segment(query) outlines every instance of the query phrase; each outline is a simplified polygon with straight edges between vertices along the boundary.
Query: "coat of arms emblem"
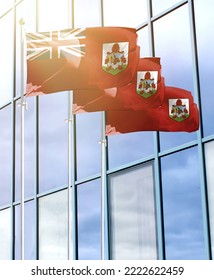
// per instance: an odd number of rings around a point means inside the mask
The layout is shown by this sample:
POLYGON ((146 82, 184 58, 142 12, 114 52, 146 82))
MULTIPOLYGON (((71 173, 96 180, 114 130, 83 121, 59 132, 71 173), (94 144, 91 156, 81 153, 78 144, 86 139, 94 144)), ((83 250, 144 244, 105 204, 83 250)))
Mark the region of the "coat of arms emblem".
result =
POLYGON ((126 69, 128 65, 128 61, 129 43, 127 42, 118 42, 116 43, 107 43, 103 44, 102 66, 102 69, 107 72, 115 76, 116 75, 126 69))
POLYGON ((190 114, 189 111, 189 99, 169 99, 169 117, 178 122, 180 122, 188 118, 190 114))
POLYGON ((155 94, 157 91, 157 87, 158 71, 138 71, 137 74, 137 83, 136 92, 141 96, 145 98, 148 98, 155 94))

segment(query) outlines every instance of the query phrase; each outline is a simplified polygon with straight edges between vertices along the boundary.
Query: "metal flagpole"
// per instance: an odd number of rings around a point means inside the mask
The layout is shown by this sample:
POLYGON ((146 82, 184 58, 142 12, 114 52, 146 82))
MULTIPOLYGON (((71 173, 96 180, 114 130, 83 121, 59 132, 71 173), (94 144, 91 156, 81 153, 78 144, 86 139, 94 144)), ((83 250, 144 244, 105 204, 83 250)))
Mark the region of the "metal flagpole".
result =
MULTIPOLYGON (((71 216, 72 210, 72 191, 71 186, 73 187, 72 177, 71 173, 72 167, 72 161, 71 157, 72 147, 72 140, 71 136, 72 130, 72 125, 73 119, 71 105, 73 101, 73 93, 72 91, 68 91, 68 119, 66 120, 68 124, 68 151, 67 149, 68 155, 68 172, 67 193, 68 205, 67 203, 68 208, 67 212, 68 216, 68 224, 67 222, 68 230, 67 232, 68 236, 67 256, 68 261, 69 259, 70 261, 73 257, 72 252, 72 214, 71 216)), ((71 28, 70 24, 71 20, 71 3, 72 2, 68 1, 68 28, 71 28)))
POLYGON ((68 94, 68 118, 66 121, 68 124, 68 248, 68 253, 67 254, 68 260, 75 259, 77 259, 77 252, 76 248, 77 244, 76 215, 76 198, 75 175, 75 139, 74 118, 74 114, 72 113, 73 97, 73 91, 69 91, 68 94))
POLYGON ((25 186, 24 181, 25 174, 24 163, 24 154, 25 156, 24 149, 24 115, 26 106, 25 95, 24 97, 25 79, 25 61, 24 63, 25 57, 25 41, 24 26, 25 22, 22 18, 19 22, 21 31, 20 40, 21 38, 21 82, 20 80, 21 86, 21 105, 20 103, 21 111, 21 141, 21 145, 20 150, 21 148, 20 165, 20 170, 21 176, 20 174, 21 180, 21 260, 24 260, 24 248, 25 250, 24 241, 24 191, 25 186))
MULTIPOLYGON (((68 126, 68 241, 67 254, 68 260, 77 259, 77 231, 76 226, 77 228, 76 219, 76 202, 75 171, 75 129, 73 109, 73 92, 71 89, 68 93, 68 120, 67 118, 68 126)), ((74 4, 72 0, 68 2, 68 28, 74 28, 74 17, 72 14, 74 4)))
POLYGON ((107 181, 106 177, 107 169, 106 151, 107 143, 105 133, 105 112, 102 112, 102 140, 100 141, 101 147, 101 256, 102 260, 109 259, 109 254, 108 245, 109 247, 108 240, 108 217, 107 208, 108 202, 107 197, 107 181))
POLYGON ((72 243, 72 225, 71 216, 72 206, 71 208, 72 202, 72 193, 71 186, 73 187, 75 186, 72 186, 71 166, 72 164, 71 160, 71 156, 72 138, 71 140, 72 124, 73 121, 72 116, 71 106, 72 100, 72 91, 69 91, 68 94, 68 121, 67 119, 68 125, 68 259, 69 261, 72 257, 72 251, 71 247, 72 243))
MULTIPOLYGON (((101 147, 101 259, 104 260, 108 260, 109 258, 109 234, 108 215, 108 202, 107 181, 107 154, 106 152, 107 142, 105 134, 105 130, 106 120, 105 113, 103 110, 102 115, 102 129, 101 134, 102 140, 100 141, 101 147)), ((103 0, 100 0, 101 16, 102 26, 104 26, 104 5, 103 0)))

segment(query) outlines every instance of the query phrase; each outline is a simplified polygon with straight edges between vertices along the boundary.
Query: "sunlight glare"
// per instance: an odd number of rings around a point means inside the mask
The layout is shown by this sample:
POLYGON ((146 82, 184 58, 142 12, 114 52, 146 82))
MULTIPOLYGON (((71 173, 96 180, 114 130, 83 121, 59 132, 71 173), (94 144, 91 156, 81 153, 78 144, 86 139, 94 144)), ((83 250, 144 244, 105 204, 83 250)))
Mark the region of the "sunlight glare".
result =
POLYGON ((69 2, 68 0, 39 0, 39 31, 45 31, 58 30, 65 29, 71 27, 71 15, 70 11, 69 2))

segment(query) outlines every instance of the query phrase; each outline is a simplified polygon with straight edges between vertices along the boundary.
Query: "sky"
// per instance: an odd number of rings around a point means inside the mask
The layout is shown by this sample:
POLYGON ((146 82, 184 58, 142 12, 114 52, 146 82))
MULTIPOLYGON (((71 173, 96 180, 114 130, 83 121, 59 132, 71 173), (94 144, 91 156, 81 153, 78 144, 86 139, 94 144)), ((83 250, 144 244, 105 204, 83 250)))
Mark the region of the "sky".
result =
MULTIPOLYGON (((166 253, 168 259, 205 259, 200 182, 198 158, 198 152, 196 148, 193 148, 161 158, 163 192, 166 253)), ((39 120, 40 168, 39 187, 40 192, 45 192, 57 187, 67 185, 67 126, 64 121, 67 117, 67 96, 65 92, 50 95, 40 97, 39 106, 40 116, 39 120)), ((161 57, 162 71, 166 84, 187 89, 194 93, 194 79, 192 71, 192 54, 188 14, 188 7, 185 5, 154 23, 155 49, 155 55, 161 57)), ((213 55, 212 45, 214 40, 205 30, 210 30, 213 25, 212 15, 213 1, 209 0, 204 1, 200 0, 195 0, 196 22, 202 101, 203 124, 205 136, 211 135, 214 130, 209 121, 213 116, 212 104, 206 100, 212 99, 210 84, 214 71, 214 67, 211 62, 213 55)), ((79 249, 79 258, 84 259, 100 259, 100 179, 80 185, 78 189, 79 249)), ((144 198, 138 189, 138 182, 132 183, 136 189, 128 188, 132 181, 132 173, 145 172, 149 167, 145 165, 145 169, 133 170, 126 174, 119 174, 111 179, 113 183, 118 180, 117 187, 112 193, 114 199, 112 203, 112 222, 117 230, 113 229, 114 253, 119 258, 129 258, 130 250, 122 254, 123 242, 127 244, 128 239, 133 248, 139 248, 133 242, 142 240, 130 240, 131 234, 124 233, 126 227, 131 230, 139 231, 131 217, 139 218, 139 212, 132 206, 128 207, 123 197, 128 198, 132 195, 136 202, 139 195, 145 203, 144 198), (130 215, 129 221, 123 221, 122 215, 117 214, 122 210, 127 212, 126 219, 130 215)), ((77 115, 77 181, 100 173, 101 153, 100 140, 101 112, 77 115)), ((41 215, 41 227, 47 235, 41 233, 41 258, 50 258, 49 252, 53 249, 51 257, 60 258, 66 254, 66 244, 62 238, 65 234, 66 220, 60 219, 62 213, 66 211, 66 200, 65 191, 53 195, 53 199, 49 201, 48 196, 41 199, 40 207, 41 215), (54 233, 48 231, 54 223, 62 222, 61 231, 54 233), (62 251, 55 251, 54 246, 56 235, 61 245, 62 251), (62 202, 57 209, 53 209, 56 201, 62 202), (52 210, 57 212, 54 217, 52 210)), ((154 152, 154 136, 152 132, 140 132, 109 137, 109 168, 113 169, 144 157, 151 157, 154 152)), ((117 0, 104 0, 104 25, 109 26, 124 26, 137 27, 147 20, 147 5, 145 0, 132 0, 132 6, 129 1, 117 0)), ((12 196, 7 190, 7 186, 11 184, 11 154, 7 149, 12 147, 11 120, 11 112, 9 108, 0 111, 0 149, 6 151, 0 154, 0 162, 6 162, 0 169, 0 178, 4 178, 5 185, 1 187, 0 207, 12 196)), ((70 27, 69 16, 67 9, 67 1, 39 0, 39 31, 62 29, 70 27), (52 4, 50 12, 46 12, 52 4)), ((29 98, 25 124, 26 162, 26 197, 32 196, 34 192, 35 148, 35 98, 29 98)), ((100 8, 99 0, 77 0, 75 7, 75 14, 74 21, 75 27, 90 26, 98 26, 102 24, 99 12, 100 8)), ((0 20, 0 34, 4 33, 5 26, 11 27, 11 32, 7 32, 5 39, 8 44, 1 46, 0 63, 5 65, 4 74, 12 77, 13 61, 13 55, 5 56, 4 53, 13 53, 11 17, 10 14, 0 20)), ((160 133, 160 148, 161 152, 197 139, 197 133, 160 133)), ((35 9, 29 11, 30 1, 25 1, 17 11, 17 15, 25 18, 27 31, 35 31, 35 9)), ((138 42, 141 48, 141 57, 150 56, 149 47, 148 27, 139 32, 138 42)), ((11 97, 8 93, 12 92, 13 84, 6 79, 0 85, 1 98, 0 105, 4 105, 11 97)), ((153 10, 154 16, 180 1, 174 0, 161 1, 153 0, 153 10)), ((16 112, 16 138, 17 148, 20 142, 20 133, 19 108, 16 112)), ((16 200, 20 199, 19 171, 17 167, 16 172, 16 200)), ((152 190, 144 190, 149 196, 151 205, 146 209, 151 211, 154 207, 154 194, 152 190)), ((8 212, 4 217, 0 215, 0 230, 5 225, 8 212)), ((34 236, 35 224, 31 223, 31 232, 27 241, 30 245, 30 237, 34 236)), ((140 225, 144 223, 154 231, 155 224, 149 224, 146 217, 140 225)), ((33 255, 33 248, 29 246, 27 254, 30 259, 33 255)), ((19 165, 20 154, 18 148, 16 154, 16 164, 19 165)), ((35 214, 34 209, 29 203, 29 213, 35 214)), ((156 252, 148 250, 148 256, 154 256, 156 252)), ((20 87, 17 81, 18 90, 16 95, 20 97, 20 87)), ((0 12, 6 8, 0 4, 0 12)), ((21 67, 17 58, 17 69, 21 67)), ((18 43, 16 53, 20 51, 18 43)), ((20 78, 18 70, 16 80, 20 78)), ((209 162, 213 159, 209 156, 209 162)), ((17 23, 17 33, 19 28, 17 23)))

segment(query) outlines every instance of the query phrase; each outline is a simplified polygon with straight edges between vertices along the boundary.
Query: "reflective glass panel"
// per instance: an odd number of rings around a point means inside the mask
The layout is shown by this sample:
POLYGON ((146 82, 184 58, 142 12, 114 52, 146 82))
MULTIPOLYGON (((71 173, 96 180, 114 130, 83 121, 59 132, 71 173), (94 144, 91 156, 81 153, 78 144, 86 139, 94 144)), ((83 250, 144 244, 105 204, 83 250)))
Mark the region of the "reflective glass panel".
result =
POLYGON ((75 0, 74 3, 74 23, 75 27, 89 27, 100 26, 101 24, 101 15, 100 17, 101 11, 101 1, 99 0, 75 0))
POLYGON ((192 260, 197 259, 205 259, 205 250, 203 232, 201 197, 198 156, 197 148, 192 148, 165 157, 161 159, 162 173, 163 201, 165 238, 166 259, 188 259, 192 260))
POLYGON ((11 218, 11 210, 9 207, 8 209, 0 211, 0 260, 7 260, 11 259, 11 218))
POLYGON ((111 257, 113 259, 157 259, 157 246, 156 223, 155 203, 154 192, 153 167, 152 163, 125 170, 109 176, 110 197, 110 215, 111 257))
POLYGON ((10 203, 11 199, 11 194, 12 172, 12 123, 11 110, 11 106, 8 106, 0 110, 0 195, 0 206, 3 205, 10 203))
POLYGON ((101 112, 96 113, 78 114, 76 119, 77 129, 77 173, 78 179, 81 178, 96 174, 100 172, 101 156, 101 145, 98 144, 101 139, 101 112))
POLYGON ((147 20, 147 0, 134 0, 130 1, 118 0, 117 1, 111 0, 104 0, 104 25, 107 26, 119 26, 132 27, 136 27, 147 20))
MULTIPOLYGON (((171 86, 185 89, 193 92, 192 58, 191 49, 190 30, 189 25, 188 8, 187 4, 156 21, 155 21, 154 25, 155 51, 155 55, 161 58, 162 69, 162 73, 165 79, 166 86, 171 86)), ((167 132, 168 133, 160 133, 161 150, 172 148, 185 143, 196 139, 196 133, 176 132, 171 133, 167 132)))
POLYGON ((20 205, 17 205, 15 208, 15 258, 16 260, 20 260, 21 258, 21 209, 20 205))
POLYGON ((213 141, 209 143, 208 142, 205 146, 206 162, 207 183, 208 189, 208 198, 209 208, 210 228, 211 239, 212 249, 212 255, 214 259, 214 187, 213 189, 214 182, 214 175, 213 171, 214 161, 214 143, 213 141))
POLYGON ((210 0, 194 0, 195 7, 196 23, 197 43, 199 62, 199 68, 201 97, 202 103, 203 123, 203 127, 205 136, 207 136, 214 133, 214 127, 212 121, 214 114, 212 103, 213 103, 213 87, 212 83, 214 70, 214 63, 213 65, 214 57, 214 53, 213 49, 214 41, 214 36, 211 35, 211 32, 214 28, 213 12, 214 8, 214 1, 210 0))
POLYGON ((30 98, 27 100, 27 104, 28 110, 25 111, 25 197, 28 197, 33 195, 34 194, 35 186, 35 179, 36 175, 35 174, 36 156, 36 152, 35 143, 36 139, 35 118, 35 98, 30 98))
POLYGON ((137 32, 138 36, 138 44, 140 47, 140 56, 141 58, 146 57, 152 56, 151 55, 149 48, 149 40, 148 27, 145 27, 141 29, 137 32))
POLYGON ((36 211, 35 205, 35 201, 30 201, 25 203, 25 259, 30 260, 32 260, 36 258, 36 220, 35 209, 36 211))
POLYGON ((16 125, 15 136, 15 148, 16 146, 15 153, 15 201, 19 199, 20 199, 21 195, 20 193, 21 191, 21 112, 20 101, 19 99, 16 103, 15 101, 15 111, 16 115, 15 120, 16 125))
POLYGON ((14 16, 12 12, 10 12, 4 16, 0 21, 0 37, 5 39, 1 45, 0 58, 0 106, 4 105, 5 104, 10 101, 11 101, 13 90, 13 79, 14 51, 13 49, 14 45, 13 41, 14 35, 14 27, 13 18, 14 16))
POLYGON ((69 18, 71 14, 71 10, 69 3, 71 1, 65 0, 38 0, 38 12, 39 16, 38 17, 39 27, 39 31, 59 30, 68 28, 70 26, 71 22, 71 18, 69 18))
POLYGON ((16 7, 16 22, 17 20, 16 30, 17 34, 16 35, 18 39, 20 34, 19 30, 20 28, 19 23, 20 19, 24 19, 25 22, 24 27, 25 31, 28 32, 35 32, 36 30, 36 1, 38 0, 23 0, 25 1, 21 1, 16 7))
POLYGON ((67 246, 68 240, 67 229, 68 224, 67 201, 67 191, 60 191, 47 196, 43 197, 39 199, 39 259, 44 260, 63 260, 67 259, 67 246))
POLYGON ((67 150, 68 144, 67 125, 64 120, 67 119, 67 92, 63 92, 61 93, 57 93, 46 95, 41 96, 39 100, 39 111, 40 115, 39 120, 39 174, 40 172, 39 181, 40 185, 38 190, 41 192, 52 188, 61 186, 67 184, 67 150))
POLYGON ((5 1, 1 1, 0 8, 0 16, 4 14, 6 12, 11 8, 13 4, 13 0, 3 0, 5 1))
MULTIPOLYGON (((34 105, 35 98, 28 98, 27 100, 28 108, 25 112, 24 123, 25 134, 24 143, 24 162, 25 184, 25 197, 31 196, 34 194, 35 180, 35 163, 36 165, 35 158, 35 126, 34 105)), ((20 200, 21 194, 21 167, 20 169, 21 163, 20 164, 21 156, 21 123, 20 125, 21 119, 21 107, 17 105, 21 103, 19 99, 16 103, 16 132, 15 136, 16 143, 15 141, 16 148, 15 153, 16 151, 15 158, 15 186, 15 199, 16 201, 20 200)))
POLYGON ((166 0, 162 1, 158 0, 152 0, 152 5, 153 15, 155 15, 169 8, 171 8, 171 7, 181 1, 179 0, 166 0))
POLYGON ((25 22, 24 26, 25 32, 35 32, 36 30, 36 4, 35 0, 26 0, 22 2, 16 7, 16 92, 16 96, 20 96, 21 94, 21 84, 20 82, 22 77, 21 62, 21 27, 19 23, 22 18, 25 22))
POLYGON ((109 164, 110 169, 139 159, 148 156, 152 155, 154 153, 153 148, 153 133, 151 132, 138 132, 134 133, 129 133, 125 134, 115 135, 108 137, 109 164))
MULTIPOLYGON (((25 202, 24 209, 25 213, 24 214, 24 257, 25 260, 31 260, 35 259, 36 255, 35 240, 36 242, 35 233, 36 235, 35 225, 36 221, 35 220, 35 206, 34 201, 30 201, 26 203, 25 202)), ((21 240, 21 208, 18 204, 15 208, 15 259, 20 259, 21 257, 21 246, 20 248, 21 240)))
POLYGON ((95 260, 101 258, 101 195, 100 180, 95 180, 78 186, 78 258, 84 260, 95 260))

